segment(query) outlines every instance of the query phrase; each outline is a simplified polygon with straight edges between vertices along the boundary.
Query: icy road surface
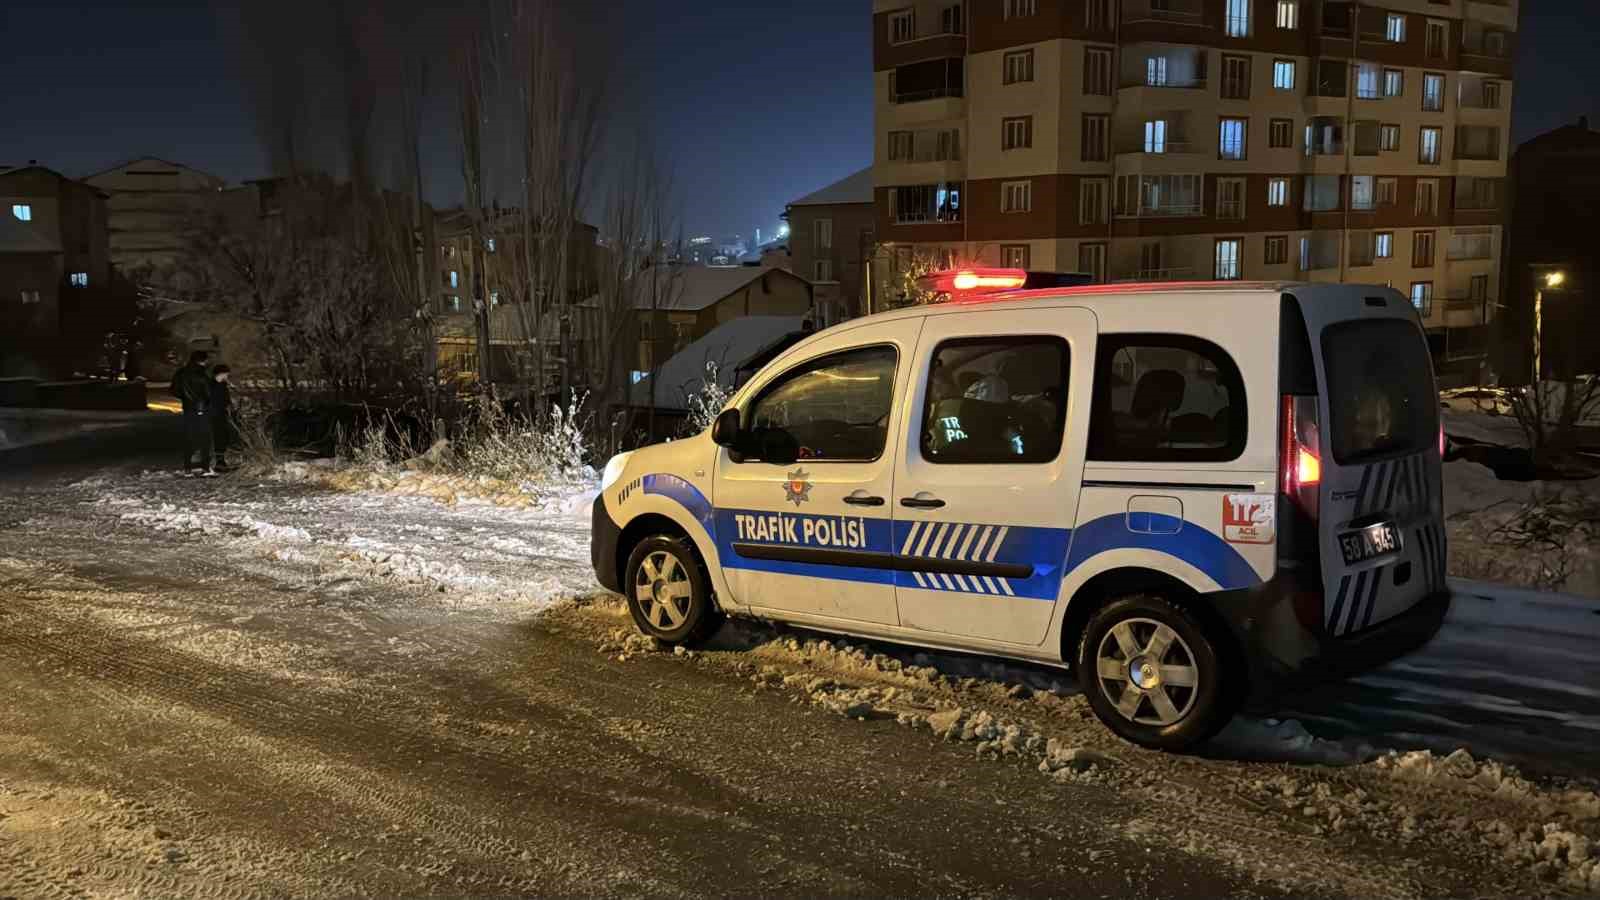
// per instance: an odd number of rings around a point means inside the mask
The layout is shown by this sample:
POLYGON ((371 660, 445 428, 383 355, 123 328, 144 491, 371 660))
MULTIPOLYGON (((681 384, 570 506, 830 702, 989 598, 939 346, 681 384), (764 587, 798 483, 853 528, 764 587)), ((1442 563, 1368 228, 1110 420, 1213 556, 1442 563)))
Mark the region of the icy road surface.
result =
POLYGON ((1600 678, 1593 607, 1549 596, 1496 591, 1462 601, 1436 644, 1379 672, 1296 699, 1286 721, 1242 721, 1199 757, 1169 757, 1122 745, 1097 724, 1061 672, 736 626, 699 654, 663 655, 633 636, 617 603, 593 599, 583 496, 557 497, 540 510, 519 510, 247 480, 189 481, 127 465, 0 477, 0 864, 0 897, 103 895, 816 894, 1518 896, 1600 888, 1591 842, 1600 839, 1600 799, 1588 777, 1600 772, 1600 678))

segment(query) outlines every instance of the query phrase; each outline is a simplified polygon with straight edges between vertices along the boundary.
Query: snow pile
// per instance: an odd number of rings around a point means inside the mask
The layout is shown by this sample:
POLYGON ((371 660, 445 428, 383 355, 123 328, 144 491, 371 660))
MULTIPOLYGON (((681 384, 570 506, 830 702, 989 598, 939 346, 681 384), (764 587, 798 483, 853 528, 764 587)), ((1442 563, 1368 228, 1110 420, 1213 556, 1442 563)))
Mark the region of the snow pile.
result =
POLYGON ((157 530, 183 533, 189 532, 212 536, 224 535, 233 537, 252 536, 260 540, 283 544, 309 543, 313 540, 309 532, 302 528, 276 525, 239 512, 212 514, 181 510, 172 503, 163 503, 157 508, 121 513, 119 517, 123 521, 157 530))
POLYGON ((351 465, 330 460, 284 463, 270 476, 275 480, 290 483, 307 483, 348 492, 371 492, 425 498, 447 505, 478 501, 501 507, 568 515, 587 514, 589 505, 598 494, 598 478, 592 470, 583 470, 577 478, 539 482, 513 482, 482 475, 467 475, 421 469, 351 465))
POLYGON ((1418 781, 1448 782, 1453 790, 1514 801, 1531 806, 1544 816, 1563 816, 1579 821, 1600 821, 1600 794, 1578 787, 1553 791, 1539 786, 1522 776, 1516 768, 1491 759, 1476 760, 1466 749, 1459 749, 1443 757, 1427 751, 1390 752, 1374 760, 1373 767, 1396 778, 1418 781))

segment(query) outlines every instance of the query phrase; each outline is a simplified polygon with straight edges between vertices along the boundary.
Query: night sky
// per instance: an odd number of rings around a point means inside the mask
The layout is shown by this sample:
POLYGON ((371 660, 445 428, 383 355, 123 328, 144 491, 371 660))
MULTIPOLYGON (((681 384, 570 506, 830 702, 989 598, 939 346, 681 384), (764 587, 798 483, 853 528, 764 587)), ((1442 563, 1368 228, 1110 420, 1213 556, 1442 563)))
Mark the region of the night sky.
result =
MULTIPOLYGON (((686 231, 720 236, 774 228, 785 203, 870 164, 872 152, 871 50, 868 0, 817 0, 759 3, 704 0, 693 3, 621 0, 614 7, 616 78, 619 114, 611 141, 620 146, 640 123, 651 127, 672 169, 686 231)), ((0 60, 0 164, 34 160, 80 177, 140 155, 156 155, 236 180, 263 175, 266 167, 240 70, 240 43, 249 39, 228 9, 204 2, 94 2, 7 0, 0 4, 0 33, 9 37, 0 60)), ((1600 67, 1593 50, 1600 42, 1600 16, 1590 0, 1525 0, 1514 99, 1514 139, 1519 141, 1587 114, 1600 129, 1600 67)), ((460 197, 456 158, 445 133, 430 146, 430 198, 448 205, 460 197)), ((440 116, 438 131, 448 131, 449 118, 440 116)))

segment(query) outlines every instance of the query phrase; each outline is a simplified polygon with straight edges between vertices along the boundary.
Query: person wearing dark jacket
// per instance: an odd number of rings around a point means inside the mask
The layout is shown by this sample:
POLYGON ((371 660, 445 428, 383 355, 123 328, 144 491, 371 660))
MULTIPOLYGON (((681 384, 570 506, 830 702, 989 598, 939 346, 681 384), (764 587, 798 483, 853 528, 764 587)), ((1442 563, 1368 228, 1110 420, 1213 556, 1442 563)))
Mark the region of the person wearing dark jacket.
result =
POLYGON ((209 384, 209 398, 208 417, 211 422, 214 451, 214 468, 225 472, 228 468, 226 453, 231 444, 232 408, 229 383, 231 368, 224 364, 220 364, 211 369, 211 380, 209 384))
POLYGON ((171 391, 182 403, 185 446, 183 473, 186 477, 193 477, 197 464, 201 476, 212 477, 216 474, 212 466, 212 426, 208 413, 211 401, 210 378, 206 370, 207 352, 198 350, 191 353, 188 364, 179 369, 173 376, 171 391))

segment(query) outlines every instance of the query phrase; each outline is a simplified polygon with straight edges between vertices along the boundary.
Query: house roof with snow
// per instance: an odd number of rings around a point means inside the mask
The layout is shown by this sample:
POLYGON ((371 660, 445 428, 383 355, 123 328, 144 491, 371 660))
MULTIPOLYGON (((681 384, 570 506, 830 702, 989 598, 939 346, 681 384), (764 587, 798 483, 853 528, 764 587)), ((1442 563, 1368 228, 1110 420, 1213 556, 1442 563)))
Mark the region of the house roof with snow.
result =
MULTIPOLYGON (((656 276, 676 279, 661 288, 660 297, 653 301, 649 291, 641 291, 634 307, 639 310, 697 312, 707 309, 764 277, 800 279, 792 273, 770 266, 741 266, 723 267, 683 266, 662 266, 657 271, 656 276)), ((653 274, 647 268, 636 277, 650 278, 653 274)))
POLYGON ((874 200, 873 170, 869 167, 825 187, 811 194, 790 202, 789 206, 854 204, 871 204, 874 200))
POLYGON ((689 398, 701 390, 705 382, 707 363, 717 363, 717 382, 730 389, 740 365, 791 333, 801 330, 805 318, 797 316, 741 316, 720 325, 667 360, 655 374, 630 387, 630 405, 642 407, 654 405, 659 409, 687 410, 689 398))

